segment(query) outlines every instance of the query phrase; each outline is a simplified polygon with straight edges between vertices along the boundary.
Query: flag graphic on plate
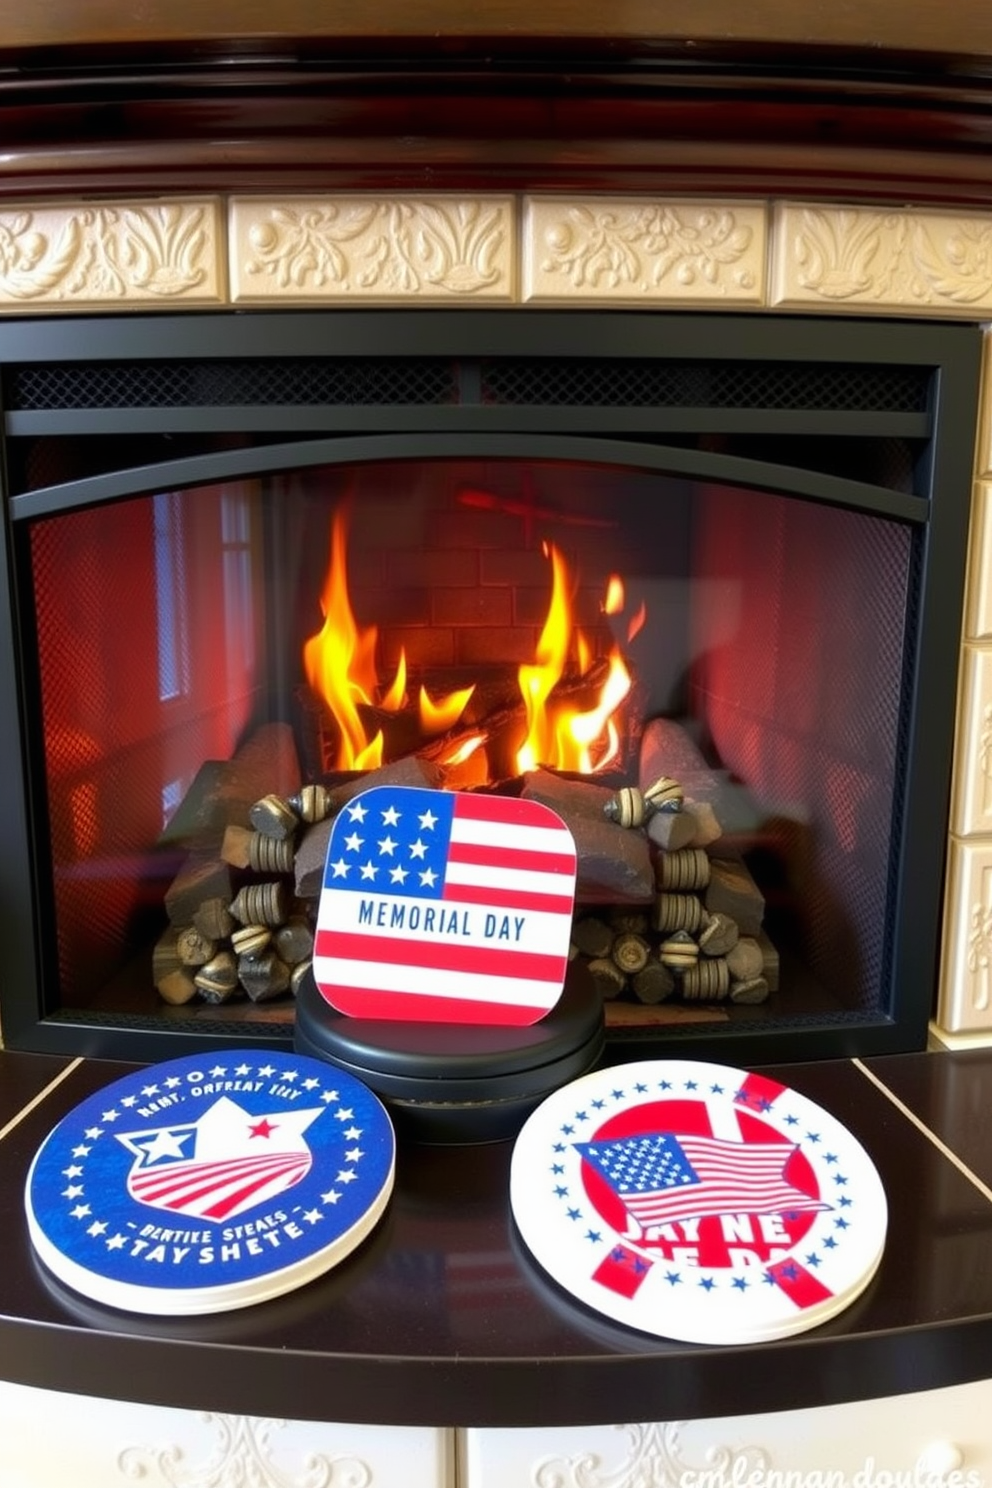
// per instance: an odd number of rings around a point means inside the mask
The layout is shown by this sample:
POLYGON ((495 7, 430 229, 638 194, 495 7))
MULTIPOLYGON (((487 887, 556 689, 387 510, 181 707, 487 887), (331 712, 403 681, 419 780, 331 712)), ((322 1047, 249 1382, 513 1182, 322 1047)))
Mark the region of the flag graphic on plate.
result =
POLYGON ((212 1050, 139 1068, 92 1093, 58 1122, 35 1154, 25 1186, 25 1215, 34 1252, 55 1278, 94 1302, 164 1316, 191 1316, 259 1303, 303 1285, 338 1265, 370 1234, 389 1201, 394 1175, 396 1142, 389 1116, 375 1094, 345 1071, 298 1053, 255 1048, 212 1050))
POLYGON ((540 1266, 565 1290, 597 1313, 658 1336, 706 1344, 749 1344, 787 1337, 830 1320, 865 1289, 881 1260, 888 1218, 884 1190, 869 1155, 837 1119, 798 1092, 765 1075, 714 1064, 668 1057, 598 1069, 554 1091, 526 1120, 515 1142, 510 1177, 510 1205, 518 1233, 540 1266))
POLYGON ((188 1217, 218 1220, 232 1218, 283 1193, 305 1178, 312 1164, 312 1155, 303 1133, 322 1113, 320 1108, 253 1116, 228 1097, 221 1097, 194 1123, 169 1125, 116 1135, 135 1158, 127 1178, 127 1192, 140 1203, 188 1217))
POLYGON ((551 809, 534 800, 379 785, 351 799, 335 819, 328 846, 313 962, 315 982, 326 1000, 344 1014, 372 1018, 527 1025, 545 1015, 558 1002, 565 974, 575 889, 576 851, 569 829, 551 809))
POLYGON ((831 1207, 789 1183, 784 1175, 786 1165, 796 1148, 784 1143, 751 1143, 663 1132, 633 1136, 615 1141, 576 1143, 583 1158, 595 1166, 638 1227, 646 1233, 665 1224, 714 1215, 818 1212, 831 1207))

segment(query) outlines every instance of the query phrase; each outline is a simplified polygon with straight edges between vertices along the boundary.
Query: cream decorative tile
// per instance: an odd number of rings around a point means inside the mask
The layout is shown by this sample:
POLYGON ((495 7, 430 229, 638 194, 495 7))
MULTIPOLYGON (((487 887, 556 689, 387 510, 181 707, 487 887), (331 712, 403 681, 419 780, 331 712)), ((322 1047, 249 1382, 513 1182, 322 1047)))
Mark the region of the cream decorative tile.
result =
POLYGON ((357 195, 284 199, 238 198, 230 202, 230 252, 232 300, 239 303, 417 302, 430 303, 512 301, 515 288, 514 202, 512 198, 398 197, 377 198, 357 195))
POLYGON ((4 1488, 52 1488, 55 1484, 83 1488, 102 1488, 139 1482, 150 1488, 230 1488, 247 1484, 257 1488, 368 1488, 377 1484, 402 1483, 405 1488, 453 1488, 454 1432, 448 1428, 377 1426, 263 1418, 201 1410, 170 1408, 63 1393, 0 1381, 0 1481, 4 1488), (59 1421, 59 1431, 50 1429, 53 1418, 59 1421))
POLYGON ((976 459, 976 473, 980 475, 992 475, 992 330, 986 327, 984 335, 982 385, 980 400, 976 459))
POLYGON ((0 213, 0 308, 73 309, 94 304, 102 309, 130 309, 138 305, 215 304, 223 301, 223 264, 218 204, 215 200, 172 199, 165 200, 65 203, 46 205, 5 206, 0 213))
POLYGON ((771 302, 775 307, 847 310, 868 307, 876 313, 908 313, 980 319, 992 309, 992 218, 948 213, 779 203, 773 212, 771 302))
POLYGON ((945 895, 942 957, 936 1023, 950 1033, 992 1029, 992 841, 965 842, 952 838, 949 845, 945 895))
POLYGON ((964 635, 971 640, 992 639, 992 482, 981 480, 975 483, 971 514, 964 626, 964 635))
POLYGON ((523 297, 527 301, 584 304, 634 303, 640 305, 763 305, 765 296, 766 217, 764 204, 631 197, 582 199, 538 196, 526 198, 522 242, 523 297))
POLYGON ((986 1427, 989 1382, 840 1405, 688 1421, 536 1428, 471 1428, 458 1432, 461 1466, 458 1482, 468 1488, 643 1488, 767 1488, 786 1483, 809 1488, 829 1482, 838 1485, 926 1484, 930 1488, 981 1488, 992 1462, 992 1435, 986 1427))
POLYGON ((992 647, 965 645, 962 652, 961 677, 950 826, 952 831, 962 837, 992 832, 992 647))

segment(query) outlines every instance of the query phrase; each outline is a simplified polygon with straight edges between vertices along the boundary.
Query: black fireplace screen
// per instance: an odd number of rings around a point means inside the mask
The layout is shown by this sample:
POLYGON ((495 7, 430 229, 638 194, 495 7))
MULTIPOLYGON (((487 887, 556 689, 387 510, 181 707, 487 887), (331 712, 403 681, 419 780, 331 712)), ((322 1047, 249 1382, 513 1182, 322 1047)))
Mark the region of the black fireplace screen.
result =
POLYGON ((380 779, 539 796, 561 811, 580 847, 572 953, 588 965, 605 1003, 611 1057, 688 1044, 750 1060, 922 1047, 933 993, 979 341, 970 328, 646 316, 480 315, 469 312, 132 320, 3 328, 9 590, 5 795, 20 838, 3 871, 5 938, 19 973, 0 988, 0 1017, 7 1045, 146 1057, 172 1044, 292 1039, 294 992, 309 963, 327 817, 351 790, 380 779), (685 810, 639 820, 640 802, 660 777, 676 780, 685 810), (257 832, 259 806, 290 813, 289 842, 257 832), (664 953, 673 940, 704 947, 688 971, 664 953))

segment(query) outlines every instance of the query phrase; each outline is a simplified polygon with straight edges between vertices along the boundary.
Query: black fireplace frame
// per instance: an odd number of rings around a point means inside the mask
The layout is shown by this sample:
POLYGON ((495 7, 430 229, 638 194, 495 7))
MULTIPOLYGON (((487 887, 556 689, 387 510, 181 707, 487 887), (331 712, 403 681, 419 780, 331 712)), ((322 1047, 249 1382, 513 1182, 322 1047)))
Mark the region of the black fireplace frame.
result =
POLYGON ((621 1059, 675 1047, 742 1062, 887 1053, 924 1047, 936 978, 960 632, 980 370, 981 333, 978 326, 869 319, 599 310, 417 309, 13 317, 0 325, 4 502, 0 611, 0 818, 7 826, 0 861, 0 935, 6 965, 0 981, 0 1031, 9 1049, 142 1059, 255 1040, 291 1044, 292 1031, 267 1021, 226 1023, 71 1011, 58 1007, 46 873, 44 774, 39 753, 37 685, 31 669, 32 627, 16 545, 28 519, 146 491, 332 461, 423 455, 592 458, 794 494, 895 518, 913 526, 920 587, 906 647, 914 704, 903 742, 908 766, 897 826, 886 938, 888 1007, 810 1027, 803 1019, 745 1023, 726 1032, 701 1025, 610 1036, 608 1057, 621 1059), (919 451, 912 492, 719 451, 713 441, 841 434, 910 440, 919 451), (560 370, 600 368, 600 388, 630 373, 635 391, 624 401, 499 402, 487 392, 487 367, 531 362, 560 370), (851 408, 828 392, 821 404, 781 401, 781 376, 846 369, 892 380, 915 368, 923 391, 918 407, 851 408), (95 436, 120 439, 121 460, 68 483, 35 487, 25 480, 22 453, 32 441, 95 436), (418 393, 412 402, 377 391, 374 368, 440 367, 449 391, 418 393), (267 378, 277 364, 310 388, 318 368, 330 376, 327 392, 288 403, 267 378), (335 368, 364 378, 358 397, 336 394, 335 368), (670 393, 687 369, 696 369, 692 394, 670 393), (108 390, 102 374, 134 384, 125 396, 108 390), (219 449, 217 439, 254 437, 252 447, 219 449), (39 372, 52 379, 47 391, 25 393, 39 372), (766 393, 745 391, 753 369, 766 393))

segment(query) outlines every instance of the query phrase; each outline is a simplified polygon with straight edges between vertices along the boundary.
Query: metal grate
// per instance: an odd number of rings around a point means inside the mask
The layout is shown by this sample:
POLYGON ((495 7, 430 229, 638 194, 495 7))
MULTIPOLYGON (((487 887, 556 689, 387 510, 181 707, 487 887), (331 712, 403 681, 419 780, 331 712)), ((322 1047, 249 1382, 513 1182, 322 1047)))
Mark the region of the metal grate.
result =
POLYGON ((482 401, 494 404, 549 404, 561 406, 610 406, 841 410, 892 412, 924 412, 926 408, 931 374, 927 368, 850 364, 813 365, 792 363, 741 361, 714 362, 634 360, 507 358, 483 363, 482 401))
POLYGON ((456 366, 446 359, 406 358, 329 359, 275 358, 262 361, 170 361, 83 363, 24 366, 13 369, 7 392, 7 408, 18 411, 68 409, 163 407, 300 406, 327 405, 442 405, 457 402, 456 366))
MULTIPOLYGON (((201 407, 450 405, 459 402, 459 363, 447 358, 386 357, 378 358, 293 358, 77 363, 14 367, 7 380, 6 407, 13 411, 201 407)), ((706 408, 924 413, 932 375, 927 367, 735 361, 513 357, 481 362, 481 402, 490 405, 706 408)))

